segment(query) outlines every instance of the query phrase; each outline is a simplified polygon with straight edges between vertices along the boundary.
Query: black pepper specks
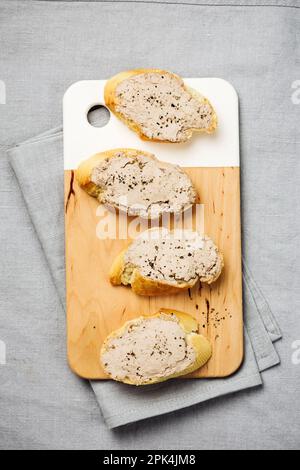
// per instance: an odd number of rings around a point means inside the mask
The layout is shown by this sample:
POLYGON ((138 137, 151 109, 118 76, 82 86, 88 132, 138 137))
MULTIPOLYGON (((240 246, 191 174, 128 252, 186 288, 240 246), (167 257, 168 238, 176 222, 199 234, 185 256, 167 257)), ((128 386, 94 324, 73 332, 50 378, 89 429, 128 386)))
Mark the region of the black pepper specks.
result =
POLYGON ((120 113, 128 120, 136 122, 140 127, 144 135, 151 139, 164 140, 174 142, 182 142, 187 140, 190 136, 190 129, 208 129, 212 123, 213 110, 209 104, 205 101, 201 102, 191 95, 189 91, 185 89, 183 82, 180 78, 172 74, 161 75, 153 72, 133 76, 125 80, 118 85, 116 91, 117 99, 116 110, 120 113))

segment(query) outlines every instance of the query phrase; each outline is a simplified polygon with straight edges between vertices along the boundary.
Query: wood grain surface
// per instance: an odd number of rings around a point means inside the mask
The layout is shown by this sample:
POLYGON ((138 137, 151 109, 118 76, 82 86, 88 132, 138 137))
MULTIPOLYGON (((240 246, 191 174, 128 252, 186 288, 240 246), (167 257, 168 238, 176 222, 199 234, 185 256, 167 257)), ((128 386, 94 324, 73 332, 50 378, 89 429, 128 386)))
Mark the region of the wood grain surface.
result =
POLYGON ((106 379, 99 361, 100 348, 105 337, 128 320, 141 315, 153 314, 163 307, 181 310, 190 314, 196 318, 199 324, 199 332, 210 339, 213 349, 213 355, 207 365, 189 376, 197 378, 206 377, 222 377, 230 375, 238 369, 243 359, 243 333, 240 212, 240 187, 238 167, 215 168, 185 168, 198 192, 201 204, 204 204, 204 223, 205 233, 213 239, 223 253, 225 266, 220 278, 210 286, 199 284, 189 291, 178 295, 154 297, 141 297, 134 294, 131 289, 123 286, 113 287, 108 280, 108 272, 112 262, 121 249, 128 245, 128 239, 100 239, 99 223, 104 207, 78 187, 72 170, 65 170, 66 266, 67 296, 67 336, 69 364, 73 371, 82 377, 93 379, 106 379))

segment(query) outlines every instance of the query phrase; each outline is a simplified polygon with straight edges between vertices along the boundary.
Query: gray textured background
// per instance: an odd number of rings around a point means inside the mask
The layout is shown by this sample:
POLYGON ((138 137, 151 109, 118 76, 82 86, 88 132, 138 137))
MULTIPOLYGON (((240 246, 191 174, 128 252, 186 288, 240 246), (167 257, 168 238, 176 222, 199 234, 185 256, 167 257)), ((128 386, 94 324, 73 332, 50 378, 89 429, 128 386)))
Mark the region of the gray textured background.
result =
POLYGON ((299 203, 299 127, 300 105, 292 102, 292 83, 300 78, 300 14, 299 1, 264 1, 267 6, 254 6, 254 1, 128 2, 76 2, 0 1, 0 76, 7 88, 7 104, 0 104, 0 207, 1 213, 0 242, 0 339, 7 344, 7 365, 0 365, 0 448, 233 448, 300 448, 300 365, 292 362, 293 342, 300 339, 299 243, 300 239, 299 203), (265 372, 263 388, 220 399, 160 418, 155 418, 113 431, 106 429, 91 389, 69 371, 65 358, 64 319, 61 315, 56 294, 48 268, 6 156, 6 149, 13 144, 60 124, 62 119, 61 102, 64 91, 72 82, 82 79, 106 78, 120 70, 141 66, 169 68, 184 76, 219 76, 232 82, 240 95, 244 252, 248 263, 279 321, 285 339, 276 345, 283 365, 265 372), (36 337, 43 338, 44 348, 37 347, 36 337))

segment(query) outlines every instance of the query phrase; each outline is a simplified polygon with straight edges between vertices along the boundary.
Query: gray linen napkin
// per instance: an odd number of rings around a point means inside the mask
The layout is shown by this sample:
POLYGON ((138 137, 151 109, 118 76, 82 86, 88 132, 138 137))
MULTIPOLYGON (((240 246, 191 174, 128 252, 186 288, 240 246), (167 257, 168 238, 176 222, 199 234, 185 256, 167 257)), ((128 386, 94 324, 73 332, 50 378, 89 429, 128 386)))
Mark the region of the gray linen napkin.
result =
MULTIPOLYGON (((147 418, 178 410, 216 397, 263 384, 260 372, 278 364, 280 360, 272 343, 281 338, 281 333, 274 317, 263 295, 245 264, 243 263, 245 333, 245 357, 242 367, 232 376, 224 379, 184 380, 175 380, 146 387, 138 388, 110 381, 90 381, 105 420, 109 428, 113 428, 147 418)), ((63 309, 65 304, 64 226, 63 193, 63 137, 62 128, 56 128, 26 141, 8 150, 11 165, 17 178, 31 218, 47 260, 63 309)))

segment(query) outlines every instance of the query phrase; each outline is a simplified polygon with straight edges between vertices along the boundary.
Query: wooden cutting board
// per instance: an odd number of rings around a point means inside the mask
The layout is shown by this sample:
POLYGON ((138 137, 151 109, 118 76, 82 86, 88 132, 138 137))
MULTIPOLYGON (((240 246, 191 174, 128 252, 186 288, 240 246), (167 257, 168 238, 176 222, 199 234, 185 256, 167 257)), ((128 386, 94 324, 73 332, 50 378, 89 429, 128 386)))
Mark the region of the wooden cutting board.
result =
POLYGON ((93 379, 106 379, 99 362, 100 348, 105 337, 128 320, 141 315, 154 314, 161 306, 184 311, 195 317, 199 324, 199 332, 210 339, 213 349, 212 359, 203 367, 188 377, 226 377, 239 369, 243 356, 243 330, 241 252, 239 150, 238 97, 232 86, 222 79, 206 78, 201 79, 185 79, 186 83, 205 95, 215 107, 220 123, 215 135, 208 136, 194 135, 190 143, 177 145, 144 142, 111 114, 108 124, 101 128, 92 127, 87 120, 88 110, 98 104, 103 104, 104 80, 77 82, 68 89, 64 98, 65 213, 66 239, 67 324, 68 361, 73 371, 82 377, 93 379), (80 162, 97 152, 120 147, 131 147, 152 152, 160 159, 181 165, 190 176, 199 194, 201 206, 194 210, 189 222, 195 228, 211 237, 224 254, 225 268, 219 280, 210 286, 198 285, 187 292, 179 295, 152 297, 141 297, 134 294, 130 288, 112 286, 108 279, 108 272, 113 259, 129 241, 126 234, 122 228, 125 220, 130 225, 133 219, 115 216, 79 188, 74 177, 74 171, 80 162))

